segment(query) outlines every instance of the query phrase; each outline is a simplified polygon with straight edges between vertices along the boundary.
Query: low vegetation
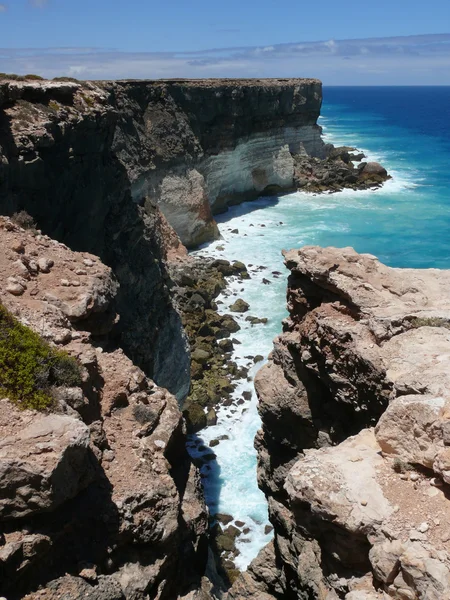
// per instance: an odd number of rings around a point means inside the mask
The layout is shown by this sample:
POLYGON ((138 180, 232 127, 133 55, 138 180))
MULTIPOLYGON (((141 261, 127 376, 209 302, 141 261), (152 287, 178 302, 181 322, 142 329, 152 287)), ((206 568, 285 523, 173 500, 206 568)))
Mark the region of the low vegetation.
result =
POLYGON ((7 397, 20 407, 41 410, 48 409, 53 403, 52 389, 60 386, 73 387, 81 384, 81 375, 80 368, 76 360, 63 351, 58 350, 52 347, 37 334, 27 327, 21 324, 5 307, 0 304, 0 394, 7 397))
POLYGON ((20 210, 22 211, 17 212, 12 215, 11 220, 17 225, 25 229, 29 230, 33 232, 37 231, 37 225, 32 216, 24 210, 20 210))
POLYGON ((434 317, 428 318, 422 318, 416 317, 411 320, 412 327, 416 328, 428 326, 429 327, 442 327, 450 329, 450 322, 443 318, 434 317))
POLYGON ((5 79, 19 81, 40 81, 44 80, 44 78, 40 76, 35 74, 31 74, 21 75, 16 74, 0 73, 0 79, 5 79))

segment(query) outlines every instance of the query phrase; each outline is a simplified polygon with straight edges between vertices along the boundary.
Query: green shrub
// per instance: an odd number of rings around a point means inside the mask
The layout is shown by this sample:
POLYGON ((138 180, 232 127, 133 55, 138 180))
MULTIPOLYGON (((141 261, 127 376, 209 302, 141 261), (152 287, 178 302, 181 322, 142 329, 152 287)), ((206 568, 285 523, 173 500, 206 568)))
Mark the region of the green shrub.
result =
POLYGON ((39 81, 44 80, 44 78, 38 75, 32 74, 23 75, 19 75, 14 73, 2 73, 4 72, 0 73, 0 79, 5 79, 19 81, 39 81))
POLYGON ((410 464, 403 460, 398 457, 395 457, 393 461, 392 467, 393 469, 396 473, 405 473, 409 471, 413 471, 414 469, 413 465, 410 464))
POLYGON ((32 216, 24 210, 14 213, 11 218, 14 223, 24 229, 27 229, 33 231, 37 231, 37 225, 34 220, 32 216))
POLYGON ((65 352, 53 348, 37 334, 16 319, 0 303, 0 394, 5 395, 20 407, 42 410, 50 407, 53 401, 52 392, 52 386, 63 386, 72 387, 81 384, 81 373, 77 361, 65 352))
POLYGON ((27 74, 23 77, 27 80, 32 80, 43 81, 44 79, 44 78, 36 74, 27 74))
POLYGON ((414 317, 411 321, 412 327, 417 328, 426 326, 433 327, 443 327, 449 329, 450 325, 449 321, 443 318, 435 317, 424 318, 414 317))
POLYGON ((51 110, 56 111, 60 110, 59 109, 59 105, 58 102, 54 101, 55 100, 50 100, 48 104, 48 106, 51 110))
POLYGON ((53 81, 60 82, 71 82, 78 83, 81 81, 77 79, 72 77, 60 76, 62 77, 57 77, 53 78, 53 81))

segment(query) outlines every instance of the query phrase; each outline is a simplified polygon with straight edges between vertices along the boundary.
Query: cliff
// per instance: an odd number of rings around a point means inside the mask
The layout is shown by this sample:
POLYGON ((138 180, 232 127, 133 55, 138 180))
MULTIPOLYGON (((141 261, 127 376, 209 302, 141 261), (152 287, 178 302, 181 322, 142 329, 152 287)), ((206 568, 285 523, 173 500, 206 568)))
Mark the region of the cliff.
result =
POLYGON ((370 255, 359 255, 352 249, 306 247, 285 253, 286 264, 290 272, 288 287, 289 318, 285 321, 282 334, 276 339, 269 363, 260 370, 255 381, 263 425, 255 441, 258 449, 258 482, 268 497, 270 517, 275 530, 275 541, 231 589, 230 598, 250 598, 378 600, 385 598, 427 600, 450 597, 449 506, 448 498, 449 470, 448 464, 450 320, 450 271, 387 268, 370 255))
POLYGON ((157 385, 129 360, 110 336, 117 314, 118 284, 113 272, 92 254, 75 252, 46 236, 25 230, 6 218, 0 216, 0 305, 58 351, 64 350, 77 360, 80 377, 60 376, 57 385, 50 378, 55 366, 51 362, 45 368, 43 348, 25 341, 24 332, 9 345, 4 312, 0 313, 0 522, 0 594, 11 600, 22 598, 81 598, 114 599, 175 598, 194 587, 199 588, 207 557, 207 518, 198 471, 191 464, 185 448, 185 426, 175 397, 157 385), (50 395, 51 403, 46 410, 38 410, 26 396, 33 389, 50 395), (16 380, 6 377, 4 369, 20 370, 16 380))
POLYGON ((279 189, 292 189, 294 169, 291 151, 321 154, 323 147, 317 122, 321 103, 321 83, 315 80, 207 80, 203 81, 126 81, 122 82, 26 81, 0 81, 0 213, 11 214, 24 208, 47 234, 67 244, 71 249, 92 252, 112 268, 120 284, 117 300, 121 318, 116 330, 121 345, 137 364, 180 398, 186 396, 189 386, 189 357, 180 319, 170 300, 165 259, 168 252, 183 251, 178 235, 184 244, 191 246, 219 235, 211 212, 225 209, 226 204, 255 196, 271 185, 279 189))

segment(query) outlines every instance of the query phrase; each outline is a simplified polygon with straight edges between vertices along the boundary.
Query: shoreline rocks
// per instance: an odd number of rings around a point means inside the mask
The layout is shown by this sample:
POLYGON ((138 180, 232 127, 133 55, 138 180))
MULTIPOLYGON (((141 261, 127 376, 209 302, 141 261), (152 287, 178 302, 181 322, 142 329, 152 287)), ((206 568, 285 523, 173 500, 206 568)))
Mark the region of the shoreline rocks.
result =
POLYGON ((323 159, 301 155, 294 157, 295 167, 294 182, 297 190, 313 193, 334 192, 341 191, 345 189, 362 190, 380 187, 385 182, 391 178, 383 166, 375 162, 360 162, 365 156, 361 153, 354 154, 358 149, 346 147, 336 147, 326 144, 327 157, 323 159))

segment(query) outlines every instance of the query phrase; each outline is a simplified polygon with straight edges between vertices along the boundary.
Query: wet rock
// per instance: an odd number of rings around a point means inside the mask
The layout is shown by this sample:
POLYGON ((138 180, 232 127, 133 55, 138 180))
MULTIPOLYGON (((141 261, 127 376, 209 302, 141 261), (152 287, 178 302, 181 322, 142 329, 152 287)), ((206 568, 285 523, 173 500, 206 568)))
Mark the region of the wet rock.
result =
POLYGON ((207 426, 207 418, 205 413, 202 407, 198 405, 194 404, 190 404, 185 406, 183 410, 183 415, 185 419, 188 433, 196 433, 207 426))
POLYGON ((233 521, 233 517, 230 515, 222 513, 216 513, 214 516, 214 518, 218 520, 221 523, 225 525, 227 525, 233 521))
POLYGON ((217 415, 215 410, 214 409, 210 409, 207 414, 206 417, 206 423, 208 427, 211 426, 213 426, 217 424, 217 415))
POLYGON ((249 308, 249 304, 245 302, 245 301, 241 299, 238 299, 229 307, 231 311, 236 312, 242 313, 247 311, 249 308))
POLYGON ((209 360, 211 356, 209 352, 205 350, 198 348, 192 352, 191 357, 192 360, 202 365, 204 365, 209 360))
POLYGON ((217 343, 223 352, 232 352, 233 348, 233 341, 228 338, 226 338, 221 340, 217 343))

